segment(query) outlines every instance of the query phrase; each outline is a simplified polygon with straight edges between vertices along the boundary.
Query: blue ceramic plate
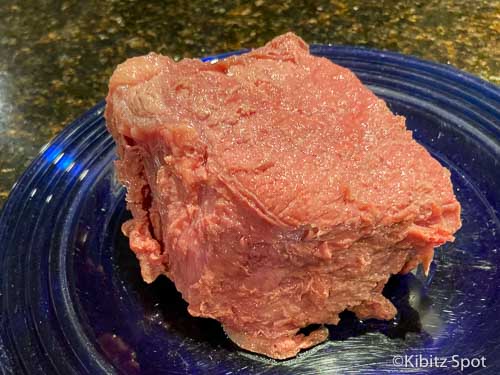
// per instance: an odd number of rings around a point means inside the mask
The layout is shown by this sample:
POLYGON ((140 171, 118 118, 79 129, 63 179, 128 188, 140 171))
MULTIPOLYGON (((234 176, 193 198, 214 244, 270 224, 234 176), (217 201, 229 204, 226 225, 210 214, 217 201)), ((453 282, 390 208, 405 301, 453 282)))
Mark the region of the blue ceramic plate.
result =
POLYGON ((497 87, 451 68, 392 53, 347 47, 313 46, 311 50, 355 71, 363 82, 387 101, 394 112, 406 116, 408 126, 420 142, 451 171, 456 193, 463 209, 463 225, 455 242, 438 250, 429 279, 418 273, 392 277, 384 292, 399 309, 398 317, 391 322, 369 321, 360 322, 348 313, 343 314, 341 324, 330 327, 331 338, 328 342, 303 353, 296 359, 277 362, 239 350, 226 338, 218 322, 189 316, 185 304, 170 281, 162 277, 149 286, 142 282, 137 263, 119 227, 128 216, 124 203, 124 189, 116 182, 113 172, 114 144, 105 129, 103 115, 104 103, 99 104, 69 126, 37 157, 12 190, 0 217, 0 373, 55 374, 90 373, 162 374, 230 374, 405 373, 458 373, 463 363, 466 373, 500 374, 500 225, 499 220, 500 198, 500 92, 497 87))

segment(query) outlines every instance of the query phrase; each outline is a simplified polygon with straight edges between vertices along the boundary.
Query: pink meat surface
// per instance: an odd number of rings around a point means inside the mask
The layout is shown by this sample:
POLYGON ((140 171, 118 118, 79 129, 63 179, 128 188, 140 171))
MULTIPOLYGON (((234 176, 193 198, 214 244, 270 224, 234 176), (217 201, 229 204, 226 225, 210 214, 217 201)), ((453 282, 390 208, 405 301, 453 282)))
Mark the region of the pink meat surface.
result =
POLYGON ((395 116, 350 70, 309 54, 307 43, 290 32, 249 53, 208 64, 188 58, 176 63, 171 58, 155 54, 133 58, 118 66, 110 81, 106 112, 107 125, 116 142, 118 155, 117 174, 128 190, 126 202, 134 217, 122 227, 139 261, 144 280, 151 283, 161 274, 172 280, 189 305, 189 312, 195 316, 210 317, 220 321, 229 337, 242 348, 282 360, 327 339, 327 330, 323 326, 306 336, 297 332, 310 324, 337 324, 340 311, 351 310, 360 318, 392 319, 396 313, 394 306, 380 294, 390 275, 409 271, 421 263, 428 268, 435 247, 452 240, 460 225, 460 206, 453 193, 450 173, 413 140, 402 116, 395 116))

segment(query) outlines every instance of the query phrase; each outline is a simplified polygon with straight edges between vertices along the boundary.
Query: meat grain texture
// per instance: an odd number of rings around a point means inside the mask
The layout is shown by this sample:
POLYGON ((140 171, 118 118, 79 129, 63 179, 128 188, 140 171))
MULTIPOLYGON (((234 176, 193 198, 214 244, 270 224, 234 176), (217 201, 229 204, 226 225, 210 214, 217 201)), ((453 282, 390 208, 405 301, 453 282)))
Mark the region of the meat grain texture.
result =
POLYGON ((337 324, 341 311, 351 310, 360 318, 392 319, 397 309, 380 293, 391 274, 408 272, 420 263, 428 268, 435 247, 452 240, 460 225, 460 206, 454 195, 449 173, 419 145, 405 127, 405 118, 395 115, 347 69, 309 54, 307 43, 290 32, 249 53, 210 64, 188 58, 178 62, 154 53, 130 59, 118 66, 110 80, 106 111, 107 125, 117 145, 116 173, 127 189, 127 204, 134 217, 122 226, 139 261, 144 280, 149 283, 162 274, 172 280, 188 304, 190 315, 218 319, 231 339, 242 348, 282 360, 327 339, 327 329, 322 326, 306 336, 297 332, 310 324, 337 324))

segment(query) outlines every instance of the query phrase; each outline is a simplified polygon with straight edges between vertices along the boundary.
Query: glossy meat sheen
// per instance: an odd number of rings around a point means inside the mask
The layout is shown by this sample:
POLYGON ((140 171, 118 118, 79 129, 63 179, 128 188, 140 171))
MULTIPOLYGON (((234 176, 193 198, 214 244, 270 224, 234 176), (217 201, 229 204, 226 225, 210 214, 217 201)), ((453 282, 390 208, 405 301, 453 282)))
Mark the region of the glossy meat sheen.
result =
POLYGON ((348 308, 360 318, 392 319, 397 311, 380 293, 391 274, 409 271, 421 262, 427 267, 432 259, 434 247, 451 240, 460 223, 460 207, 453 193, 449 172, 413 140, 402 117, 393 115, 382 101, 360 83, 353 73, 322 58, 310 56, 307 44, 290 32, 249 53, 212 64, 188 59, 175 63, 170 58, 154 54, 131 59, 119 66, 111 78, 106 113, 107 124, 118 146, 117 173, 128 189, 127 201, 134 218, 123 227, 139 260, 143 277, 149 283, 162 274, 169 276, 188 303, 190 314, 219 319, 230 338, 243 348, 275 358, 284 359, 327 339, 327 330, 322 327, 306 337, 296 332, 309 324, 338 323, 338 314, 348 308))

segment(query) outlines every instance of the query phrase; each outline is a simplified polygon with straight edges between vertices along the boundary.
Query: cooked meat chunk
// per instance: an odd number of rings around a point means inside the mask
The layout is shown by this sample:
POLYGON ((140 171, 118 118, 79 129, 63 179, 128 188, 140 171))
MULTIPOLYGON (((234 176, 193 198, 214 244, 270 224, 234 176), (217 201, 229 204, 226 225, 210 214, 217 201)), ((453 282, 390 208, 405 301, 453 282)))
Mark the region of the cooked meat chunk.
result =
POLYGON ((427 268, 432 260, 434 248, 450 240, 460 226, 460 206, 453 193, 449 171, 432 158, 405 127, 405 118, 392 114, 385 103, 364 86, 352 72, 325 59, 310 55, 307 44, 290 32, 249 53, 208 64, 191 58, 178 62, 156 54, 133 58, 118 66, 110 81, 106 112, 107 125, 116 142, 119 159, 116 163, 117 174, 127 189, 127 204, 134 218, 122 226, 139 261, 144 281, 151 282, 163 274, 173 281, 188 303, 190 314, 219 320, 230 338, 242 348, 282 360, 327 339, 327 330, 323 326, 306 336, 297 332, 310 324, 337 324, 340 311, 351 310, 360 318, 392 319, 396 313, 394 306, 380 294, 390 275, 409 271, 421 263, 427 268))

